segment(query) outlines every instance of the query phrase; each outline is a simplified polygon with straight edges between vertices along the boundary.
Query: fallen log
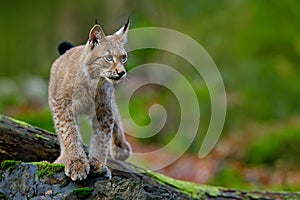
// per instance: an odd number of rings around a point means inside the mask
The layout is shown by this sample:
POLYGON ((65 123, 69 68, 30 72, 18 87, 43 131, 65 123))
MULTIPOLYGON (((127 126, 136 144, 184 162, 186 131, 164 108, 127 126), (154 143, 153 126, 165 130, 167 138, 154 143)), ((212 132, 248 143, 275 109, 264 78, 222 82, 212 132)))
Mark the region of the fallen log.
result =
POLYGON ((69 177, 64 176, 64 165, 50 164, 59 156, 59 145, 56 135, 26 123, 4 116, 0 116, 0 160, 1 164, 0 175, 0 199, 107 199, 300 199, 300 193, 294 192, 244 191, 219 187, 203 185, 172 179, 161 174, 144 169, 126 162, 117 161, 110 158, 108 160, 108 165, 112 172, 113 177, 109 181, 95 175, 90 175, 86 180, 78 182, 73 182, 69 177))

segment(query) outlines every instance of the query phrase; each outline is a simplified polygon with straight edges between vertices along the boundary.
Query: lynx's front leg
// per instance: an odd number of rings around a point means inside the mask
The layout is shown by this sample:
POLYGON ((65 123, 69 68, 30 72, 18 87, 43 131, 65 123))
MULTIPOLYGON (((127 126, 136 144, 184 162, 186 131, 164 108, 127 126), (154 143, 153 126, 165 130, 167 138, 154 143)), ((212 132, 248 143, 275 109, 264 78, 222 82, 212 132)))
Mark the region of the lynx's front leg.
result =
POLYGON ((112 85, 106 82, 102 84, 104 85, 99 84, 98 91, 96 95, 96 111, 95 116, 92 117, 93 129, 93 134, 91 138, 90 150, 89 155, 89 160, 91 168, 93 172, 99 173, 108 178, 111 178, 111 171, 107 168, 106 164, 110 146, 111 146, 111 142, 113 125, 114 120, 111 105, 111 90, 112 85))
POLYGON ((66 175, 70 177, 74 181, 78 180, 82 180, 86 178, 90 168, 89 167, 87 156, 84 151, 83 146, 74 115, 71 108, 63 104, 58 104, 52 107, 52 111, 55 124, 56 131, 60 142, 61 150, 61 154, 59 158, 54 163, 60 163, 65 164, 65 171, 66 175))

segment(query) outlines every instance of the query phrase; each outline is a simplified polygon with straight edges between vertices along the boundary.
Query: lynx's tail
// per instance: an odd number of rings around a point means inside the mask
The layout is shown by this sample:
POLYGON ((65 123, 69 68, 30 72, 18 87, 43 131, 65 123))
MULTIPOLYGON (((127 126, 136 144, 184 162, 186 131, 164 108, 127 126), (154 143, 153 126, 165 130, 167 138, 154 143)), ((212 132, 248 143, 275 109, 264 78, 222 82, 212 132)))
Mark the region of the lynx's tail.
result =
POLYGON ((62 55, 68 50, 74 47, 74 45, 69 42, 65 41, 64 41, 60 43, 58 47, 58 52, 59 50, 60 55, 62 55))

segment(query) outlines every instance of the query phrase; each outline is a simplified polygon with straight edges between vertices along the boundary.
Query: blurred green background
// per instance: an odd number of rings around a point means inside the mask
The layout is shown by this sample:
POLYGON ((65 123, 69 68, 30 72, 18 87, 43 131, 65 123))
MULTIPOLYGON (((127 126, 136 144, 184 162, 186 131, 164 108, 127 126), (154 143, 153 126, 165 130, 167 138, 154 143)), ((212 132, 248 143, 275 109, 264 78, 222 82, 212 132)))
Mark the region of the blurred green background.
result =
MULTIPOLYGON (((200 43, 214 60, 222 75, 226 89, 228 105, 225 125, 222 136, 212 156, 219 161, 209 179, 191 181, 244 188, 269 188, 291 190, 298 190, 300 186, 299 158, 300 134, 300 106, 299 102, 300 90, 299 66, 300 62, 300 1, 296 0, 281 1, 277 0, 263 1, 259 0, 247 1, 228 0, 224 1, 200 1, 196 0, 186 1, 175 0, 171 1, 121 0, 76 1, 66 0, 29 1, 4 1, 0 5, 0 113, 20 119, 54 132, 51 116, 47 104, 47 86, 51 64, 58 56, 56 46, 63 40, 67 40, 77 45, 86 43, 88 32, 97 18, 106 33, 113 33, 121 27, 130 15, 131 28, 152 26, 170 28, 188 35, 200 43)), ((171 140, 178 127, 174 126, 180 119, 179 105, 174 94, 166 88, 152 85, 142 88, 133 96, 130 111, 135 121, 143 126, 149 123, 148 107, 156 102, 162 104, 168 112, 167 124, 159 134, 146 139, 131 139, 135 142, 145 145, 163 146, 171 140)), ((186 76, 193 86, 198 97, 201 110, 201 128, 198 133, 206 130, 210 116, 210 100, 208 92, 201 79, 195 79, 195 70, 185 61, 169 53, 150 49, 131 52, 129 56, 128 70, 148 62, 155 62, 169 64, 186 76)), ((199 134, 187 153, 195 156, 193 162, 199 162, 197 156, 203 135, 199 134)), ((126 108, 119 102, 121 110, 126 108)), ((180 178, 190 180, 185 177, 175 176, 180 178)))

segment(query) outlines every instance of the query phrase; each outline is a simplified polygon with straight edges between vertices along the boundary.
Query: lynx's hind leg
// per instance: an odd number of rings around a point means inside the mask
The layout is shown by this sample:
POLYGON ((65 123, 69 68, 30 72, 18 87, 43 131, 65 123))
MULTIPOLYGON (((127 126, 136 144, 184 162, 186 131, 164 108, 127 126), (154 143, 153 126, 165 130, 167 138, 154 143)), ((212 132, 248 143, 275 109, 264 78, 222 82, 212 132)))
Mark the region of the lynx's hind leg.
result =
POLYGON ((120 117, 120 116, 115 100, 115 98, 112 98, 112 105, 114 116, 114 121, 113 134, 111 150, 111 154, 114 159, 121 160, 125 160, 131 156, 132 152, 130 144, 127 142, 124 133, 122 123, 120 117))

